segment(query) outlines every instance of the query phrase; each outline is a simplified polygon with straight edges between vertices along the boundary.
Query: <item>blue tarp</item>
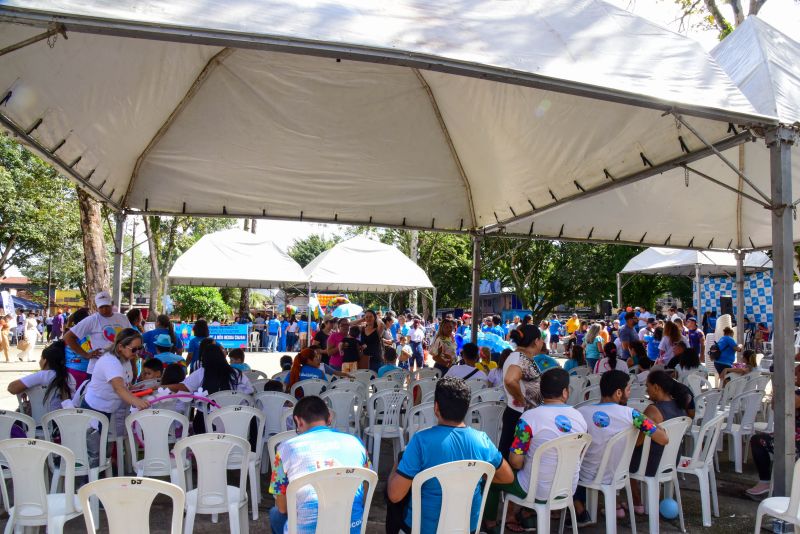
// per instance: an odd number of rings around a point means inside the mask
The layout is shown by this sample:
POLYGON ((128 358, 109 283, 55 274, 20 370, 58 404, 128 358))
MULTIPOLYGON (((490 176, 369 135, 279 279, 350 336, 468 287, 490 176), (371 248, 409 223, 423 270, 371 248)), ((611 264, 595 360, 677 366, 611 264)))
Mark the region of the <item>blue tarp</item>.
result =
POLYGON ((40 304, 34 302, 17 296, 12 296, 13 302, 15 309, 32 310, 43 310, 44 306, 40 304))

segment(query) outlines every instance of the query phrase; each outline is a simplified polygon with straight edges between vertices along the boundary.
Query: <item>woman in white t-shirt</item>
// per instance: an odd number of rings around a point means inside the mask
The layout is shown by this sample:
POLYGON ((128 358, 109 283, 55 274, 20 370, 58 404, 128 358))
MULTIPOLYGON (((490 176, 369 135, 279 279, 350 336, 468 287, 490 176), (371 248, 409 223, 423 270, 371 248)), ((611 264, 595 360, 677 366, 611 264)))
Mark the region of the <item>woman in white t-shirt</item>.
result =
POLYGON ((142 335, 133 328, 125 328, 116 335, 115 340, 110 349, 97 360, 81 407, 94 410, 110 416, 124 403, 139 409, 145 409, 149 407, 149 403, 144 399, 135 397, 128 389, 133 377, 131 362, 135 359, 143 347, 142 335))
POLYGON ((66 367, 65 344, 63 340, 59 340, 43 349, 39 365, 41 370, 9 383, 8 392, 15 395, 23 393, 28 389, 38 386, 46 386, 44 402, 48 404, 49 411, 60 409, 63 401, 71 399, 76 389, 75 379, 69 374, 66 367))
POLYGON ((617 347, 612 343, 608 343, 604 348, 605 357, 598 361, 594 368, 594 374, 602 374, 611 370, 618 370, 628 372, 628 364, 623 360, 617 359, 617 347))

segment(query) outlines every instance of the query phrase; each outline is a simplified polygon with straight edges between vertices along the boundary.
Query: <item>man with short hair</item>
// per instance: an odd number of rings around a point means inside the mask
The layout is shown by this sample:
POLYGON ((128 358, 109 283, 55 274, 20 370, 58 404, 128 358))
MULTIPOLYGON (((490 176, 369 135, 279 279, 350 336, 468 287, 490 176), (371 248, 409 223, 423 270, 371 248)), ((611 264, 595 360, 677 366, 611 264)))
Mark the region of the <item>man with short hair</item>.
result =
POLYGON ((640 328, 637 334, 640 341, 645 342, 645 336, 652 336, 654 332, 656 323, 656 318, 652 317, 648 317, 643 328, 640 328))
POLYGON ((444 376, 460 378, 466 380, 470 380, 476 378, 487 378, 486 374, 475 366, 479 358, 479 350, 476 344, 470 343, 463 344, 461 355, 462 359, 462 363, 450 367, 444 376))
POLYGON ((550 340, 550 352, 556 352, 557 350, 560 337, 561 327, 562 326, 556 314, 553 314, 549 324, 550 340))
POLYGON ((565 325, 567 335, 571 335, 577 331, 580 327, 580 320, 578 317, 577 313, 573 313, 570 318, 566 323, 566 327, 565 325))
POLYGON ((702 331, 698 328, 697 319, 693 316, 689 316, 686 321, 688 331, 687 335, 690 347, 696 350, 702 362, 705 354, 705 337, 702 331))
MULTIPOLYGON (((628 373, 617 370, 612 370, 603 374, 600 381, 601 403, 582 407, 578 409, 585 420, 592 440, 581 464, 580 479, 587 481, 595 481, 603 455, 610 439, 632 427, 636 428, 643 434, 651 437, 654 442, 661 445, 667 445, 668 439, 666 432, 635 409, 626 406, 631 390, 628 373)), ((592 521, 585 507, 586 497, 586 489, 579 485, 575 498, 575 505, 578 526, 584 526, 592 521)), ((612 453, 602 483, 611 483, 613 471, 619 463, 622 447, 612 453)))
MULTIPOLYGON (((434 411, 439 424, 431 428, 415 433, 404 452, 401 460, 393 469, 387 484, 387 497, 391 503, 399 503, 405 499, 410 491, 413 479, 418 473, 441 464, 462 460, 479 460, 488 462, 496 468, 493 482, 508 484, 513 480, 513 471, 486 434, 465 425, 464 421, 470 405, 471 391, 465 380, 453 377, 444 377, 435 384, 434 411)), ((421 532, 437 532, 441 503, 441 490, 431 481, 422 486, 421 532)), ((470 533, 479 527, 479 511, 482 495, 482 483, 474 490, 471 507, 470 533)), ((398 526, 407 532, 411 532, 412 513, 410 499, 400 526, 387 518, 387 532, 395 530, 398 526)))
POLYGON ((639 340, 637 333, 635 332, 634 325, 637 319, 633 311, 625 313, 625 324, 621 326, 618 334, 621 350, 620 360, 626 360, 631 358, 631 343, 639 340))
POLYGON ((87 363, 85 371, 70 369, 70 373, 75 377, 78 383, 91 377, 96 361, 114 342, 116 336, 121 330, 132 327, 126 315, 113 311, 111 297, 108 291, 104 290, 96 294, 95 299, 97 311, 70 328, 63 338, 67 346, 87 363))
POLYGON ((647 311, 646 306, 641 306, 639 311, 638 318, 638 328, 641 329, 646 327, 649 319, 653 317, 653 315, 647 311))
POLYGON ((266 325, 267 342, 266 347, 266 352, 275 352, 278 347, 278 342, 282 335, 281 323, 276 316, 270 313, 267 318, 266 325))
MULTIPOLYGON (((360 440, 354 436, 331 429, 331 415, 326 402, 316 396, 307 396, 297 402, 293 410, 293 419, 299 435, 281 443, 277 449, 268 492, 275 496, 275 505, 269 512, 272 534, 282 534, 288 532, 287 499, 286 494, 289 483, 301 476, 329 467, 371 467, 366 451, 360 440)), ((308 485, 297 493, 297 524, 299 533, 315 533, 319 506, 316 494, 308 485)), ((360 534, 364 509, 364 490, 362 484, 356 492, 351 513, 350 534, 360 534)))
MULTIPOLYGON (((485 508, 486 530, 493 529, 496 523, 500 492, 510 493, 524 499, 530 491, 535 491, 535 499, 544 500, 548 498, 558 459, 554 450, 542 455, 535 487, 531 487, 530 473, 532 460, 537 449, 549 441, 568 434, 586 432, 587 428, 586 421, 577 410, 566 404, 569 394, 569 373, 559 366, 543 373, 540 378, 540 390, 543 400, 542 405, 524 412, 517 423, 509 456, 509 463, 516 472, 513 482, 506 484, 493 484, 490 489, 485 508)), ((578 471, 576 470, 572 491, 577 487, 578 471)), ((522 528, 511 518, 506 525, 516 525, 517 529, 522 528)), ((508 517, 514 518, 515 514, 510 509, 508 517)))

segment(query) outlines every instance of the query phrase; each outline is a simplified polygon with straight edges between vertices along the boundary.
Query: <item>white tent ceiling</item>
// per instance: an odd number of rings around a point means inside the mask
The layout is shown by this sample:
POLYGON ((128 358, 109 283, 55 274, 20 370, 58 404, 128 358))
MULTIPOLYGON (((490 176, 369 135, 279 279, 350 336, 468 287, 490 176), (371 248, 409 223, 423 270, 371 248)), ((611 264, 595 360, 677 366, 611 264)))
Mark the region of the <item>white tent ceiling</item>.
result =
MULTIPOLYGON (((736 261, 734 253, 714 251, 682 250, 652 247, 647 249, 630 260, 620 272, 628 274, 635 273, 657 275, 684 276, 694 277, 696 273, 696 266, 700 267, 700 276, 727 275, 735 275, 736 269, 736 261)), ((745 255, 744 262, 745 272, 751 272, 768 270, 772 269, 772 261, 764 252, 756 251, 745 255)))
MULTIPOLYGON (((582 240, 586 239, 713 249, 740 249, 769 248, 772 241, 770 212, 764 207, 770 204, 758 191, 746 183, 718 157, 711 156, 689 164, 692 172, 676 165, 651 178, 636 181, 590 197, 585 195, 575 201, 544 208, 534 215, 505 226, 508 234, 529 234, 582 240), (694 172, 694 170, 727 185, 726 189, 694 172), (742 191, 746 196, 740 197, 736 191, 742 191), (688 217, 693 212, 703 216, 688 217)), ((712 54, 749 99, 759 113, 777 116, 783 124, 792 125, 800 120, 800 45, 756 17, 750 17, 713 50, 712 54)), ((770 196, 769 151, 763 138, 725 151, 725 156, 751 180, 761 193, 770 196)), ((797 143, 792 150, 793 188, 796 198, 800 190, 800 147, 797 143)), ((794 235, 800 239, 800 221, 794 219, 794 235)), ((677 135, 691 138, 692 134, 683 127, 677 135)))
MULTIPOLYGON (((210 2, 199 1, 0 0, 0 48, 22 41, 53 21, 63 24, 70 39, 57 38, 53 48, 42 42, 0 56, 0 121, 115 207, 151 213, 250 216, 461 231, 488 228, 555 205, 545 218, 558 221, 562 203, 661 169, 683 158, 698 158, 709 153, 702 141, 665 112, 677 111, 707 140, 723 149, 743 140, 728 125, 774 124, 775 120, 757 112, 716 63, 694 42, 599 0, 556 0, 548 2, 466 0, 455 4, 418 0, 376 3, 370 0, 281 2, 277 0, 210 2), (691 154, 684 155, 679 136, 691 154)), ((543 223, 535 233, 552 237, 614 239, 619 204, 592 197, 579 210, 568 210, 575 226, 543 223)), ((669 218, 652 221, 652 207, 645 227, 623 232, 619 240, 652 243, 663 243, 669 218)), ((690 242, 694 224, 673 230, 672 245, 701 245, 701 239, 690 242)), ((508 228, 527 235, 529 222, 508 228)), ((658 195, 658 205, 677 203, 658 195)))
POLYGON ((425 272, 397 248, 361 236, 357 236, 336 245, 318 256, 303 269, 309 278, 313 289, 321 291, 335 291, 396 292, 422 288, 433 288, 433 285, 425 272))
POLYGON ((174 285, 195 285, 217 287, 244 287, 266 289, 299 285, 306 286, 309 281, 301 266, 272 242, 261 236, 237 229, 232 229, 205 235, 177 259, 169 274, 169 282, 174 285))

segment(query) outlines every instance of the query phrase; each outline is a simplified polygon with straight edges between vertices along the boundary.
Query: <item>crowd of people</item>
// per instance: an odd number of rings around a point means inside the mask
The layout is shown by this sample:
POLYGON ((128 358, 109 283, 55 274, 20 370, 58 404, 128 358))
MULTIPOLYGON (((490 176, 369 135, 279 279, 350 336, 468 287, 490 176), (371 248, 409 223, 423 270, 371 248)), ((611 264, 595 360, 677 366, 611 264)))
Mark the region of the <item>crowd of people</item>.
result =
MULTIPOLYGON (((325 317, 307 340, 296 339, 298 354, 281 356, 282 377, 264 382, 263 390, 288 392, 303 380, 350 376, 355 370, 373 370, 379 378, 399 369, 410 373, 430 365, 441 374, 434 392, 435 427, 415 433, 390 473, 386 488, 388 532, 410 531, 411 511, 410 491, 413 478, 425 469, 456 460, 483 460, 496 467, 483 517, 477 517, 482 488, 474 489, 471 528, 497 532, 500 491, 522 497, 534 491, 537 499, 547 497, 557 457, 543 455, 536 487, 530 487, 529 470, 536 450, 551 440, 569 433, 588 433, 593 439, 573 482, 578 526, 590 523, 585 492, 578 484, 579 479, 594 479, 606 445, 613 436, 632 427, 641 432, 631 469, 646 461, 646 473, 654 471, 668 438, 660 423, 681 416, 694 416, 693 392, 679 380, 701 366, 706 343, 702 325, 695 315, 675 313, 659 319, 643 308, 622 310, 619 318, 609 322, 580 320, 576 314, 562 322, 556 315, 536 325, 530 316, 512 319, 505 327, 496 315, 483 322, 483 329, 509 340, 511 347, 499 353, 465 340, 465 324, 449 315, 434 323, 413 315, 367 311, 359 319, 325 317), (477 379, 504 390, 505 404, 497 447, 488 436, 464 422, 477 379), (570 376, 580 371, 599 374, 601 402, 576 409, 568 405, 570 376), (633 383, 643 384, 652 403, 641 413, 626 405, 633 383), (645 435, 653 439, 648 458, 642 458, 641 448, 645 435)), ((103 290, 95 296, 96 313, 82 307, 67 317, 62 334, 42 351, 40 371, 10 383, 9 392, 19 394, 36 385, 46 386, 50 409, 73 405, 112 416, 122 408, 147 409, 149 402, 130 390, 137 381, 153 381, 170 391, 208 394, 227 390, 254 394, 243 349, 226 350, 209 335, 208 323, 201 318, 194 323, 193 337, 184 345, 167 315, 158 316, 155 329, 145 332, 141 312, 134 309, 124 315, 113 311, 109 294, 103 290)), ((268 487, 276 502, 270 514, 271 531, 281 533, 286 529, 286 489, 290 481, 323 465, 370 467, 370 458, 359 438, 331 430, 331 413, 326 403, 317 396, 300 394, 292 416, 298 436, 280 445, 268 487)), ((756 370, 754 353, 742 350, 729 329, 714 344, 714 365, 722 380, 756 370)), ((442 494, 429 482, 422 487, 422 532, 435 532, 442 494)), ((769 470, 771 436, 760 434, 753 440, 753 454, 763 478, 769 470)), ((299 504, 301 528, 314 529, 316 496, 302 493, 299 504)), ((531 511, 513 509, 504 528, 519 533, 529 526, 531 511)), ((274 332, 269 329, 274 317, 263 317, 269 351, 291 334, 278 323, 274 332)), ((352 532, 360 532, 364 504, 356 497, 352 511, 352 532)), ((612 510, 618 517, 645 512, 634 484, 634 510, 612 510)), ((206 432, 202 415, 192 419, 194 433, 206 432)), ((763 494, 763 479, 750 494, 763 494)))

